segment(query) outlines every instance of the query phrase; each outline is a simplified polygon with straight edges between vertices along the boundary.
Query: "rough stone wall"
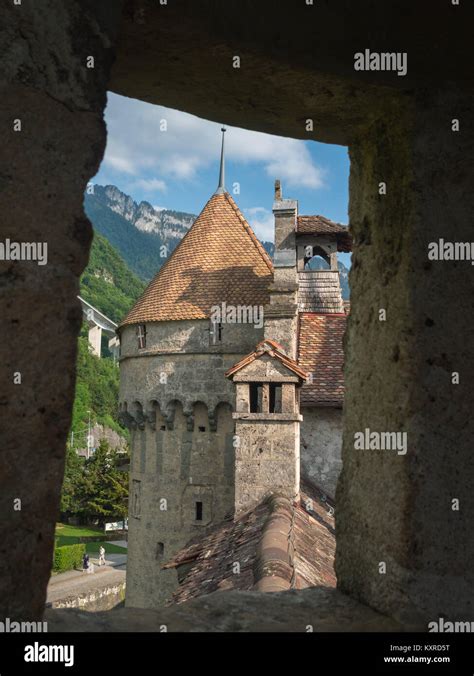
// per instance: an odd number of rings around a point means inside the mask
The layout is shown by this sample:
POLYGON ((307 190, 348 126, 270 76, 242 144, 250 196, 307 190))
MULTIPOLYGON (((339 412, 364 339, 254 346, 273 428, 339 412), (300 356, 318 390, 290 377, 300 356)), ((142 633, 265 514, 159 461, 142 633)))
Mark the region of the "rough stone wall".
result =
POLYGON ((223 373, 244 355, 232 351, 255 345, 262 333, 247 325, 228 325, 226 342, 217 346, 209 345, 208 321, 198 321, 147 323, 147 347, 138 351, 134 325, 122 329, 122 346, 120 398, 122 409, 135 418, 131 435, 130 506, 126 604, 131 607, 151 608, 163 605, 178 584, 175 570, 161 570, 161 566, 205 526, 218 522, 234 510, 234 451, 233 444, 234 424, 230 411, 235 407, 235 388, 223 373), (202 502, 202 520, 196 520, 196 502, 202 502), (160 373, 167 373, 166 382, 161 382, 160 373))
POLYGON ((48 264, 40 266, 34 261, 0 261, 0 313, 5 334, 0 344, 1 406, 2 412, 0 466, 0 617, 39 619, 43 612, 49 576, 64 464, 65 443, 69 429, 75 381, 76 341, 82 318, 78 295, 79 277, 86 264, 93 230, 83 211, 83 194, 89 179, 96 173, 105 147, 106 133, 102 115, 106 100, 106 86, 112 59, 112 46, 120 16, 121 2, 99 7, 98 3, 60 0, 23 0, 21 6, 3 2, 0 35, 0 121, 2 132, 2 167, 0 171, 0 192, 2 219, 2 241, 8 238, 13 242, 47 242, 48 264), (95 69, 86 69, 86 57, 95 56, 95 69), (13 384, 14 373, 21 373, 21 384, 13 384), (21 131, 14 131, 14 120, 21 120, 21 131), (14 501, 20 499, 21 511, 14 509, 14 501))
POLYGON ((76 596, 67 597, 54 601, 46 606, 54 609, 67 608, 74 608, 89 612, 97 612, 108 611, 124 602, 125 596, 125 582, 115 584, 103 587, 98 586, 97 589, 89 591, 76 596))
POLYGON ((236 419, 235 435, 241 441, 235 450, 235 472, 236 476, 235 495, 235 506, 236 512, 244 511, 252 507, 271 491, 281 492, 289 498, 294 499, 299 491, 299 422, 277 420, 278 414, 269 415, 267 420, 252 420, 252 414, 248 414, 248 420, 236 419))
POLYGON ((301 461, 301 476, 307 478, 323 489, 331 497, 335 496, 337 481, 342 468, 342 442, 343 420, 342 410, 325 407, 305 407, 300 410, 304 418, 301 424, 301 443, 300 447, 301 461))
POLYGON ((337 545, 336 568, 340 588, 381 611, 405 621, 436 619, 440 614, 453 618, 474 619, 474 590, 472 565, 474 541, 470 534, 474 516, 473 491, 472 418, 468 392, 474 377, 474 357, 469 345, 474 279, 470 262, 428 261, 428 244, 434 241, 472 241, 472 174, 465 166, 473 151, 473 115, 467 112, 473 100, 452 90, 430 92, 420 90, 409 109, 388 116, 373 125, 351 148, 350 219, 356 241, 350 280, 353 300, 346 340, 346 388, 343 469, 337 492, 337 545), (354 450, 354 434, 367 428, 374 431, 407 432, 407 454, 390 450, 354 450), (451 131, 453 117, 462 119, 460 133, 451 131), (379 196, 379 181, 387 182, 387 195, 379 196), (459 385, 453 384, 453 372, 460 373, 459 385), (380 310, 386 310, 386 320, 380 320, 380 310), (386 565, 386 573, 380 573, 381 563, 386 565))
POLYGON ((234 407, 235 391, 231 382, 224 376, 225 372, 245 355, 249 353, 263 337, 263 331, 247 324, 225 325, 225 340, 220 345, 209 344, 209 323, 206 319, 174 322, 159 322, 147 324, 147 348, 138 350, 135 326, 125 326, 121 332, 120 387, 120 403, 126 402, 129 406, 136 401, 140 402, 144 411, 152 400, 158 401, 163 411, 174 400, 181 401, 187 413, 195 401, 205 402, 209 409, 214 409, 221 402, 227 402, 234 407))

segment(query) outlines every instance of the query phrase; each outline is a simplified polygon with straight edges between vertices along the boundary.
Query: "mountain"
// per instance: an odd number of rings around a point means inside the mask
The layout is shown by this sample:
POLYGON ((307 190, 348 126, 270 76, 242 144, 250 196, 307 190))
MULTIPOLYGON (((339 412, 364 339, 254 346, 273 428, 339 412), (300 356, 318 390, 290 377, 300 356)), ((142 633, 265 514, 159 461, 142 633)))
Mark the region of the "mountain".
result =
POLYGON ((339 274, 342 296, 344 300, 350 300, 349 272, 349 270, 342 262, 338 261, 339 274))
POLYGON ((273 242, 264 241, 266 242, 261 241, 263 242, 261 242, 264 248, 271 259, 273 260, 275 247, 273 242))
POLYGON ((136 203, 133 199, 114 186, 103 186, 95 185, 93 194, 86 194, 84 201, 85 212, 93 224, 94 230, 104 236, 116 248, 133 272, 143 281, 150 281, 180 241, 195 219, 196 215, 167 210, 157 210, 147 202, 136 203))
POLYGON ((95 186, 94 193, 102 200, 105 205, 131 223, 139 230, 143 232, 156 234, 162 238, 165 243, 171 239, 176 238, 181 239, 196 219, 196 215, 164 209, 157 210, 149 203, 145 201, 137 203, 129 196, 120 191, 117 187, 109 185, 107 186, 95 186))
POLYGON ((144 290, 145 285, 129 268, 117 251, 105 237, 95 232, 91 248, 88 264, 81 278, 81 296, 87 301, 111 319, 117 323, 121 320, 144 290))

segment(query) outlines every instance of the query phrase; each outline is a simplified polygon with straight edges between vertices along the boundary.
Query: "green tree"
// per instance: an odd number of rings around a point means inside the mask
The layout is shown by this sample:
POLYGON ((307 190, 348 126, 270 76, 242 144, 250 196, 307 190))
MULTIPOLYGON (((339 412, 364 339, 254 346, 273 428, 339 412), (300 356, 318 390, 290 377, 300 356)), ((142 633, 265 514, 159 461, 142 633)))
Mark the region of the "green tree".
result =
POLYGON ((68 443, 66 451, 66 458, 65 471, 60 504, 60 510, 63 515, 75 515, 81 512, 81 500, 84 463, 84 459, 77 455, 76 451, 68 443))
POLYGON ((109 518, 122 520, 127 516, 128 508, 128 473, 118 469, 119 461, 123 461, 123 454, 118 454, 106 441, 102 440, 94 455, 85 462, 83 480, 81 487, 82 494, 81 499, 83 506, 83 513, 91 519, 97 519, 102 527, 104 523, 109 518))

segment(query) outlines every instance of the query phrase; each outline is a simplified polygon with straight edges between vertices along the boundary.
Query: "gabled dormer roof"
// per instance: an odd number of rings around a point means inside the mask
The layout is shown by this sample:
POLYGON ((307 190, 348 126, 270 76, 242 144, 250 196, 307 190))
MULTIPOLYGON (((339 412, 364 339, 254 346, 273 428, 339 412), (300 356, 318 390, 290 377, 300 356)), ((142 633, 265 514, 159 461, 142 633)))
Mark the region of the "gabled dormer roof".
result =
POLYGON ((277 342, 271 339, 265 339, 256 345, 255 350, 242 359, 232 367, 225 373, 225 377, 232 377, 242 369, 263 356, 266 355, 278 361, 290 371, 303 380, 307 380, 308 374, 299 367, 296 361, 289 357, 282 346, 277 342))
POLYGON ((336 238, 338 251, 343 252, 352 252, 352 237, 349 232, 348 227, 333 221, 321 215, 299 215, 296 220, 296 235, 323 235, 336 238))
POLYGON ((269 302, 268 287, 272 280, 273 268, 271 260, 229 193, 225 191, 212 196, 188 232, 122 322, 120 326, 146 322, 209 318, 212 307, 224 303, 235 306, 248 305, 264 305, 269 302))

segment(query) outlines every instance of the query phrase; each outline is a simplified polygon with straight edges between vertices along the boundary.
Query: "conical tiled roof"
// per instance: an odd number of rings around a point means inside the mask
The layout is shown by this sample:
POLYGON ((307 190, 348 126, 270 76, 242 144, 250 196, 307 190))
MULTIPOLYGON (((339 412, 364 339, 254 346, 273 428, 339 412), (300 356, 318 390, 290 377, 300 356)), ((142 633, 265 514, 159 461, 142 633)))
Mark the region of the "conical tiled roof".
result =
POLYGON ((268 286, 272 280, 272 262, 229 194, 225 192, 212 196, 188 232, 120 325, 160 321, 209 318, 211 307, 225 302, 229 305, 264 305, 269 302, 268 286))

